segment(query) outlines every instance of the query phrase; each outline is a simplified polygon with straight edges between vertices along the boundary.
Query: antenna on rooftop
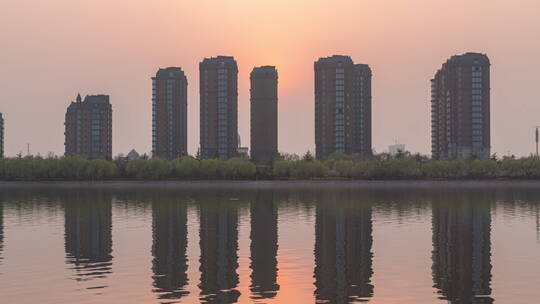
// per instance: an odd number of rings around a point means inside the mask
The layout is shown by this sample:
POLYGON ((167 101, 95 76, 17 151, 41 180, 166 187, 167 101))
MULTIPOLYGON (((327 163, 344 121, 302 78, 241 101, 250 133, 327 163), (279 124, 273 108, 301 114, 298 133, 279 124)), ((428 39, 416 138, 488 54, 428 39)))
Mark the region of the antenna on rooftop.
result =
POLYGON ((539 137, 538 130, 538 126, 536 126, 536 130, 534 132, 534 137, 536 144, 536 157, 538 157, 538 141, 539 137))

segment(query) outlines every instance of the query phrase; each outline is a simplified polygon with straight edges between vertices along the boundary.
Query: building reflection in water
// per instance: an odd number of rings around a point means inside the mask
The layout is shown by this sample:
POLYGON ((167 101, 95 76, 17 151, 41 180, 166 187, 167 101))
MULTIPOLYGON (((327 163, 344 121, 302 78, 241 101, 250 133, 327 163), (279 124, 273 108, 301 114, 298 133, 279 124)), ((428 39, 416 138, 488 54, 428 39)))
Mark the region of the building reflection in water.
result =
POLYGON ((443 299, 453 303, 494 303, 494 299, 490 297, 491 291, 491 245, 490 240, 491 220, 489 200, 476 199, 472 196, 466 198, 460 197, 451 201, 434 202, 433 207, 432 227, 433 233, 433 251, 432 255, 433 263, 432 269, 434 285, 443 299))
POLYGON ((175 202, 174 198, 159 200, 153 200, 152 207, 152 233, 153 237, 152 250, 153 259, 152 264, 154 293, 158 293, 158 299, 167 300, 167 303, 178 303, 181 298, 189 293, 184 289, 188 283, 187 271, 188 263, 186 254, 187 244, 187 205, 182 202, 175 202))
MULTIPOLYGON (((111 231, 112 227, 111 198, 93 194, 88 196, 88 200, 83 196, 67 199, 65 203, 65 241, 66 263, 72 266, 76 273, 76 281, 87 281, 93 279, 106 277, 106 275, 111 273, 112 259, 112 242, 111 231)), ((98 286, 89 287, 86 289, 97 289, 107 287, 102 285, 98 286)))
POLYGON ((200 201, 200 248, 201 252, 200 259, 200 297, 201 303, 236 303, 241 293, 236 288, 239 282, 237 270, 238 266, 238 257, 237 253, 238 245, 238 214, 236 201, 232 201, 216 193, 213 198, 209 197, 200 201))
POLYGON ((537 238, 537 242, 540 242, 540 204, 537 204, 536 207, 536 222, 537 238))
POLYGON ((0 265, 2 262, 3 242, 4 234, 4 230, 3 232, 4 227, 3 220, 3 202, 0 202, 0 265))
POLYGON ((347 303, 367 301, 373 294, 374 287, 371 283, 372 271, 372 211, 370 203, 360 201, 355 201, 350 197, 337 196, 330 196, 324 201, 317 203, 316 210, 315 245, 315 295, 318 302, 331 303, 347 303))
POLYGON ((250 287, 253 299, 266 299, 275 297, 279 288, 277 281, 277 260, 276 256, 278 247, 277 243, 278 239, 277 227, 278 223, 277 208, 277 204, 274 200, 273 192, 269 191, 257 192, 256 199, 251 204, 251 232, 250 236, 251 244, 251 268, 252 270, 250 287))

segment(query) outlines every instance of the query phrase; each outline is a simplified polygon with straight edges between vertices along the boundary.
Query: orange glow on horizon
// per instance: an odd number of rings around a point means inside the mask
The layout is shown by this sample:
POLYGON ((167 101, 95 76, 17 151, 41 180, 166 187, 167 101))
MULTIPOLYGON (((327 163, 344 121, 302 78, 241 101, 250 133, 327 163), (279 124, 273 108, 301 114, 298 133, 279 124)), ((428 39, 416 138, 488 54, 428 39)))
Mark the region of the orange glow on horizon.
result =
POLYGON ((249 145, 249 73, 254 66, 276 65, 279 75, 279 149, 285 152, 303 153, 314 148, 313 101, 313 62, 321 57, 337 54, 350 55, 355 62, 369 64, 373 70, 373 148, 381 152, 397 139, 413 152, 430 153, 429 80, 444 61, 452 55, 472 51, 487 53, 493 63, 492 84, 492 133, 493 153, 527 155, 530 148, 525 133, 538 121, 533 114, 540 111, 540 105, 531 101, 537 100, 535 75, 540 62, 536 55, 540 50, 540 42, 530 38, 540 36, 540 26, 537 16, 540 6, 537 0, 522 0, 519 5, 501 0, 472 2, 463 0, 445 3, 429 0, 398 2, 343 0, 330 3, 322 0, 249 0, 185 1, 165 0, 149 2, 140 0, 96 1, 90 2, 53 0, 10 3, 4 7, 0 21, 4 47, 0 62, 4 75, 5 97, 0 109, 6 116, 6 130, 18 132, 16 136, 6 136, 6 153, 14 156, 30 142, 35 152, 63 154, 63 118, 67 104, 79 91, 83 94, 110 93, 114 110, 113 153, 125 153, 133 148, 143 153, 151 150, 150 78, 161 66, 181 66, 187 73, 189 84, 189 152, 195 154, 198 144, 198 64, 203 58, 222 54, 234 56, 239 63, 239 131, 243 142, 249 145), (513 128, 505 128, 507 115, 511 115, 513 128), (26 128, 28 119, 41 127, 26 128), (453 15, 452 22, 443 22, 453 15))

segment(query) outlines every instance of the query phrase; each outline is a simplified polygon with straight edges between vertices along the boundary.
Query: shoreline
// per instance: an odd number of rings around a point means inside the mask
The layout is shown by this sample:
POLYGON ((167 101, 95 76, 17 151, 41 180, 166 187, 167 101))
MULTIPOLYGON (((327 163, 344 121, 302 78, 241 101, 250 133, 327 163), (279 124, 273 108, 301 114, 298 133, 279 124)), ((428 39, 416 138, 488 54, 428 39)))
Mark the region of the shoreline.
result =
POLYGON ((243 180, 236 181, 230 180, 201 180, 197 181, 0 181, 0 190, 23 189, 109 189, 113 190, 132 189, 176 189, 180 190, 215 189, 247 190, 266 189, 377 189, 391 188, 396 189, 402 188, 411 189, 464 188, 462 189, 486 188, 498 189, 503 188, 540 189, 540 180, 375 180, 371 181, 365 180, 265 180, 261 181, 243 180))

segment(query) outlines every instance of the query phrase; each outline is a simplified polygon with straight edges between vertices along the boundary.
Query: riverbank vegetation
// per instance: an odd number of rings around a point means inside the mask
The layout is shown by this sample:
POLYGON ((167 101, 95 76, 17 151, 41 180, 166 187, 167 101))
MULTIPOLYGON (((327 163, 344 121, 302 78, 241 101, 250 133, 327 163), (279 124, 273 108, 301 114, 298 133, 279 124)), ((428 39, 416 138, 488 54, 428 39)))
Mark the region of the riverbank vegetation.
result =
POLYGON ((403 153, 393 156, 386 154, 377 154, 368 158, 357 155, 347 155, 336 153, 323 160, 317 160, 308 152, 304 156, 292 155, 283 155, 275 159, 271 166, 258 168, 250 161, 242 158, 201 160, 190 157, 185 157, 171 161, 157 158, 144 157, 132 160, 119 157, 112 161, 89 159, 82 157, 49 157, 31 156, 0 159, 0 180, 11 181, 62 180, 254 180, 258 179, 281 180, 338 179, 371 180, 437 180, 496 179, 540 179, 540 158, 532 156, 522 158, 508 157, 477 160, 434 160, 418 154, 403 153))

